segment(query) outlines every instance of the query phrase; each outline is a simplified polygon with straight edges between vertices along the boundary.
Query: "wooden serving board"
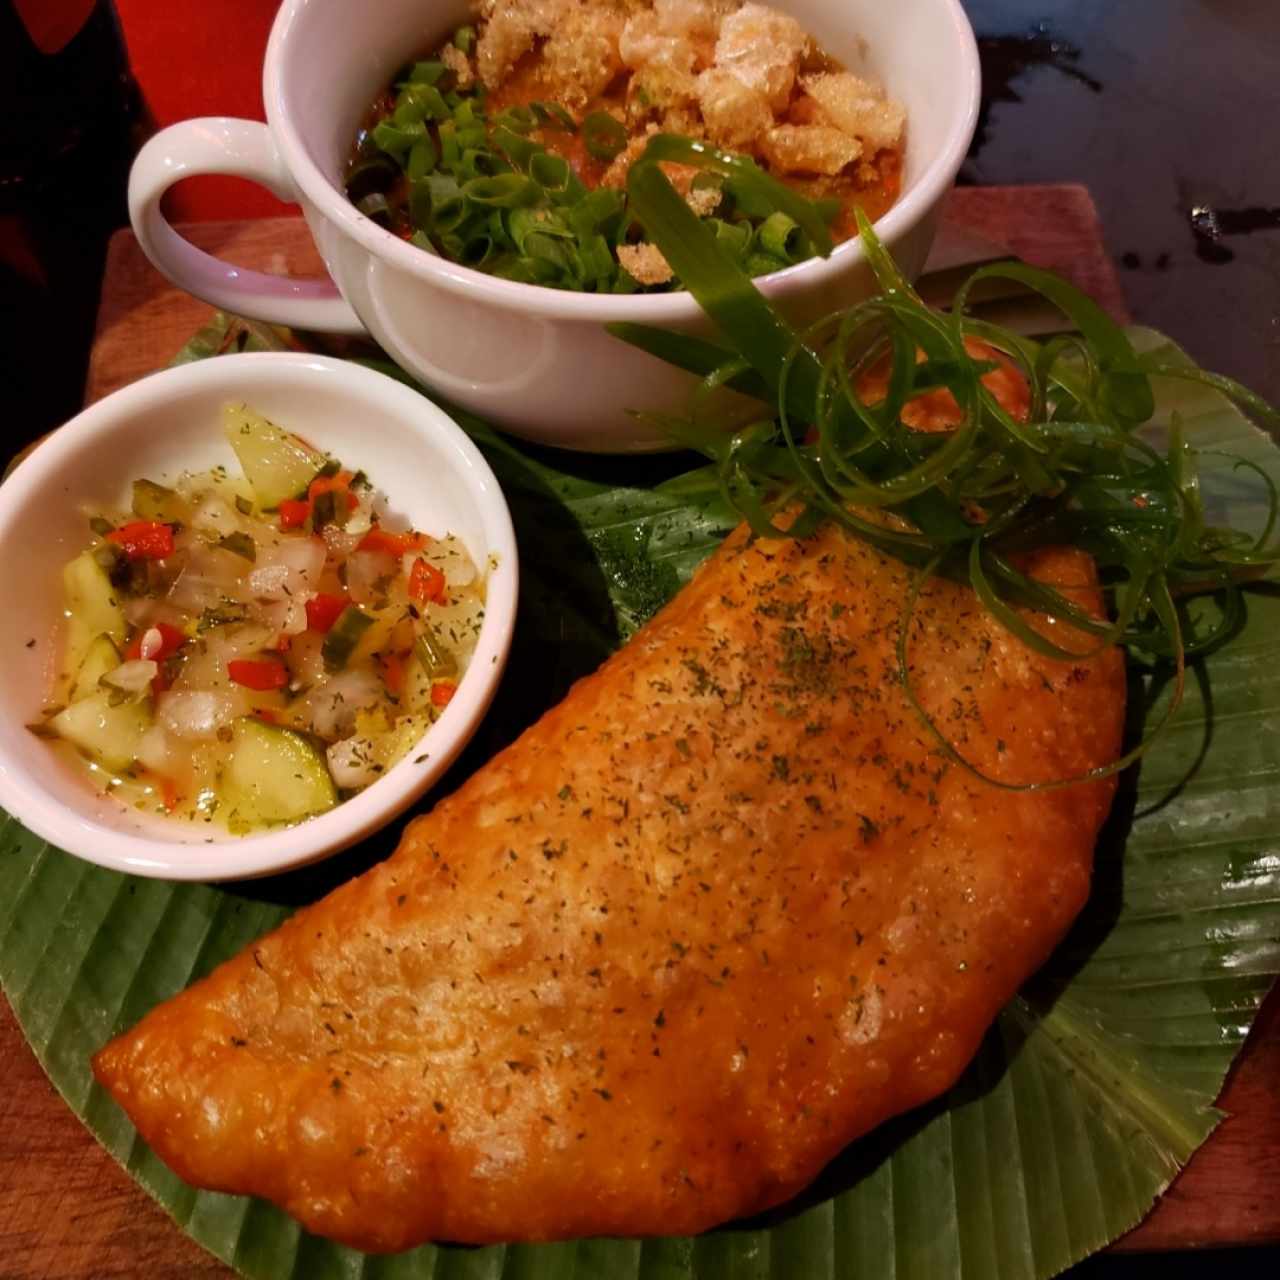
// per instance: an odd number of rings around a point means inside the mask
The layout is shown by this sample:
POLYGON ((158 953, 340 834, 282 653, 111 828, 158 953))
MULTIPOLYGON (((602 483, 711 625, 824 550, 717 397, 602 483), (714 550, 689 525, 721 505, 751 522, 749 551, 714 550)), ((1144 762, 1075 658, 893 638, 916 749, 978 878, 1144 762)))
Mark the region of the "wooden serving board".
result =
MULTIPOLYGON (((231 1272, 189 1240, 97 1144, 59 1099, 28 1049, 9 1008, 0 1001, 0 1278, 80 1280, 144 1276, 151 1280, 229 1279, 231 1272)), ((1142 1225, 1114 1247, 1126 1250, 1156 1250, 1280 1241, 1280 1023, 1280 988, 1265 1005, 1220 1100, 1227 1117, 1142 1225)), ((1076 186, 957 189, 948 206, 943 238, 962 252, 967 234, 1000 243, 1027 261, 1069 276, 1120 319, 1128 316, 1088 192, 1076 186)), ((120 231, 110 245, 86 395, 90 402, 163 365, 210 316, 210 308, 169 285, 146 261, 129 231, 120 231)), ((323 270, 303 223, 295 218, 245 223, 202 223, 185 229, 192 242, 248 268, 300 275, 323 270)))

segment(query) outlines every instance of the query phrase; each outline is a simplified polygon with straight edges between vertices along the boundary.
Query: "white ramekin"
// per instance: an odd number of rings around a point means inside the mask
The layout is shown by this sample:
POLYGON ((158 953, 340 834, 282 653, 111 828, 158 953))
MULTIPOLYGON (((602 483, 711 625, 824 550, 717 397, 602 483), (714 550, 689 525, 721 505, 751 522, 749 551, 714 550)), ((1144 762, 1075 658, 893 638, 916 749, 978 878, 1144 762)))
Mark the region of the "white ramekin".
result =
POLYGON ((516 609, 518 564, 509 512, 495 477, 475 445, 452 420, 423 396, 383 374, 339 360, 301 353, 226 355, 153 374, 95 403, 40 444, 0 486, 0 646, 0 804, 40 837, 91 862, 134 874, 182 880, 222 880, 265 875, 320 858, 367 836, 403 811, 438 778, 476 730, 500 680, 511 639, 516 609), (96 792, 87 779, 23 726, 37 720, 58 663, 56 635, 63 604, 60 570, 88 541, 82 503, 97 501, 127 505, 131 481, 142 476, 158 481, 236 461, 221 432, 221 410, 227 402, 244 402, 368 475, 396 512, 427 533, 459 535, 478 565, 490 564, 485 614, 476 652, 453 698, 416 748, 377 782, 334 809, 295 827, 238 838, 216 828, 140 813, 96 792))

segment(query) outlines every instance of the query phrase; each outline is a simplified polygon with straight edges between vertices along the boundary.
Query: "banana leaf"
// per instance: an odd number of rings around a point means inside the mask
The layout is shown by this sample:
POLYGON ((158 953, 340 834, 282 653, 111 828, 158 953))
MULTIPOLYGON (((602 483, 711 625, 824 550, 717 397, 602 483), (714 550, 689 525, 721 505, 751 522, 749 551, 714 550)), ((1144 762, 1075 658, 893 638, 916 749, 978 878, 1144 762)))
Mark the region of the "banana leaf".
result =
MULTIPOLYGON (((394 1257, 366 1257, 308 1235, 266 1203, 189 1189, 150 1152, 89 1075, 88 1057, 105 1040, 309 901, 393 848, 395 829, 328 863, 266 882, 214 887, 134 879, 81 863, 42 842, 9 817, 0 822, 0 981, 37 1056, 71 1109, 189 1235, 245 1276, 318 1280, 529 1280, 534 1277, 654 1280, 1037 1280, 1057 1274, 1135 1225, 1219 1120, 1214 1098, 1280 965, 1280 897, 1275 893, 1280 825, 1280 593, 1265 584, 1250 590, 1239 634, 1202 663, 1170 730, 1123 781, 1112 817, 1100 838, 1092 900, 1061 949, 1002 1014, 958 1086, 933 1105, 889 1123, 849 1148, 799 1200, 759 1220, 736 1224, 695 1239, 610 1240, 474 1249, 431 1245, 394 1257)), ((671 595, 734 521, 709 486, 679 474, 688 460, 589 460, 537 452, 460 415, 487 455, 509 496, 520 543, 524 593, 511 670, 485 727, 443 787, 444 791, 547 708, 671 595)), ((1277 448, 1213 391, 1171 380, 1158 386, 1162 415, 1176 410, 1196 446, 1246 457, 1280 480, 1277 448)), ((1210 454, 1204 464, 1207 501, 1240 527, 1258 527, 1265 516, 1255 482, 1228 457, 1210 454)), ((283 344, 279 334, 220 318, 187 346, 184 360, 283 344)), ((1132 735, 1168 692, 1155 674, 1132 671, 1132 735)), ((1158 334, 1131 331, 1139 350, 1184 363, 1187 358, 1158 334)))

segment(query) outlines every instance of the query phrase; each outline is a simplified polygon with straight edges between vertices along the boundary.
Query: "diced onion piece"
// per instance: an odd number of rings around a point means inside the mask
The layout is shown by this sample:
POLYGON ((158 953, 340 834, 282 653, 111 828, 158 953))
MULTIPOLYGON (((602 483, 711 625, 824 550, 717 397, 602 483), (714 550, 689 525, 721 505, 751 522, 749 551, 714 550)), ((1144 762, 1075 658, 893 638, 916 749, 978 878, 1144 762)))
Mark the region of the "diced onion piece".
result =
POLYGON ((483 604, 473 596, 467 595, 443 605, 432 605, 429 616, 435 630, 436 639, 450 650, 461 667, 466 666, 476 647, 483 618, 483 604))
POLYGON ((155 661, 139 659, 125 662, 101 678, 103 683, 134 697, 145 695, 158 672, 158 666, 155 661))
POLYGON ((144 596, 126 598, 121 603, 126 620, 135 627, 151 628, 161 621, 181 629, 189 617, 186 612, 165 601, 144 596))
POLYGON ((362 532, 349 530, 334 524, 326 524, 321 531, 329 556, 335 560, 344 560, 353 553, 361 538, 362 532))
POLYGON ((184 690, 165 692, 158 697, 156 706, 158 722, 169 732, 180 738, 188 740, 207 740, 215 737, 219 728, 230 724, 236 717, 245 713, 245 699, 232 693, 216 690, 184 690))
POLYGON ((448 587, 455 588, 472 584, 477 579, 477 570, 463 543, 453 535, 435 540, 419 554, 444 573, 448 587))
POLYGON ((308 718, 313 731, 326 740, 341 738, 350 734, 354 727, 356 713, 362 709, 374 706, 384 699, 381 682, 373 672, 365 667, 336 673, 294 705, 308 718))
POLYGON ((265 543, 259 549, 258 559, 247 579, 248 590, 257 599, 274 600, 306 595, 316 590, 326 557, 326 545, 323 539, 314 537, 281 537, 265 543))
POLYGON ((326 753, 329 770, 336 784, 341 788, 352 789, 364 787, 377 780, 384 770, 376 745, 372 739, 356 735, 339 741, 329 746, 326 753))
POLYGON ((352 601, 357 604, 371 604, 385 595, 390 582, 394 579, 400 567, 397 559, 388 553, 379 551, 355 551, 347 561, 347 590, 352 601))
POLYGON ((240 530, 241 523, 234 509, 215 494, 210 494, 200 504, 192 516, 192 526, 197 532, 216 538, 222 538, 240 530))
POLYGON ((143 733, 136 746, 136 760, 146 768, 161 774, 168 774, 171 764, 170 750, 171 742, 162 724, 158 723, 153 725, 143 733))
POLYGON ((280 635, 297 636, 306 630, 308 624, 304 599, 300 597, 287 597, 281 600, 275 600, 257 605, 255 609, 256 616, 266 625, 271 627, 280 635))
POLYGON ((276 599, 284 595, 290 575, 289 565, 277 562, 255 568, 248 576, 248 585, 253 594, 257 597, 265 599, 276 599))
POLYGON ((294 638, 286 655, 286 662, 294 676, 295 686, 311 685, 322 679, 326 673, 322 655, 324 634, 308 630, 294 638))
POLYGON ((170 604, 194 612, 217 608, 229 601, 242 601, 246 599, 243 575, 244 560, 234 556, 216 553, 208 548, 197 546, 192 549, 186 565, 169 591, 168 600, 170 604))

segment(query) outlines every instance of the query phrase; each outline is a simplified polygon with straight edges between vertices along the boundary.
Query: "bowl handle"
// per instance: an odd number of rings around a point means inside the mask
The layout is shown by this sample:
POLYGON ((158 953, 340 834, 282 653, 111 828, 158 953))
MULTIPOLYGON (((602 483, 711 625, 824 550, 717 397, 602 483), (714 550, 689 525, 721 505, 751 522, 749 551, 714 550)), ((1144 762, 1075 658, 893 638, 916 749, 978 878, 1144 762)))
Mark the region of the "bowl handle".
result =
POLYGON ((188 176, 225 173, 258 182, 284 201, 298 201, 297 189, 279 157, 266 124, 226 117, 208 117, 181 122, 159 132, 139 151, 130 174, 128 200, 132 227, 147 257, 170 280, 201 299, 239 315, 298 328, 346 334, 364 334, 364 326, 331 280, 298 280, 242 269, 195 248, 175 231, 161 211, 161 199, 170 186, 188 176))

